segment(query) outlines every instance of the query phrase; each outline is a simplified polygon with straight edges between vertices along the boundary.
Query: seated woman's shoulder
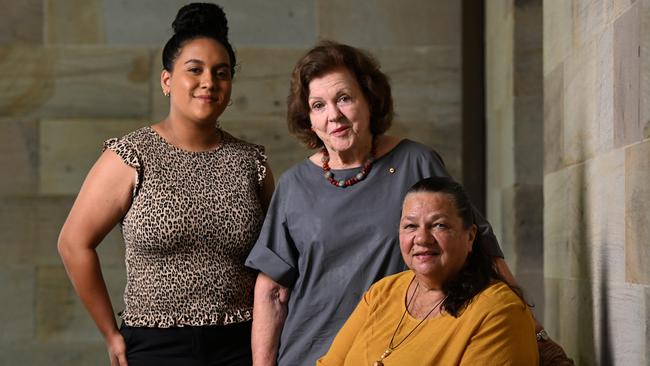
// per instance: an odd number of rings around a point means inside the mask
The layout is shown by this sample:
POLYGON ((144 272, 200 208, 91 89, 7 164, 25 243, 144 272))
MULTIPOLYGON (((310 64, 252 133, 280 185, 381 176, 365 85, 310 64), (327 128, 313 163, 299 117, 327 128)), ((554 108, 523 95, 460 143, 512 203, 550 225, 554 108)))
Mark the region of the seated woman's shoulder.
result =
POLYGON ((368 292, 372 294, 381 294, 406 287, 408 287, 413 278, 413 273, 409 270, 404 271, 399 273, 387 276, 375 282, 370 288, 368 292))
POLYGON ((512 289, 508 285, 501 281, 496 281, 479 293, 475 300, 477 304, 494 305, 501 305, 501 306, 510 304, 525 307, 527 306, 523 299, 512 289))

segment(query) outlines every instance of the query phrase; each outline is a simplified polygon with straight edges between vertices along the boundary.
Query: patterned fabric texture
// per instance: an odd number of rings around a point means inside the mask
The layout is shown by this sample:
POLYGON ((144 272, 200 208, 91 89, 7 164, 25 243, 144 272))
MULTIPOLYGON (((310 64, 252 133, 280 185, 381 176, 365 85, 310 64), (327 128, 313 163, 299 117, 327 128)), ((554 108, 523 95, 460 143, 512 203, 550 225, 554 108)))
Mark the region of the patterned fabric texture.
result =
POLYGON ((216 325, 223 325, 251 320, 252 316, 252 301, 256 272, 244 267, 244 262, 259 233, 263 220, 263 212, 258 194, 266 174, 265 165, 266 157, 262 146, 247 143, 219 130, 223 138, 221 144, 213 150, 198 152, 186 151, 168 143, 150 127, 145 127, 120 138, 105 140, 104 148, 115 152, 128 165, 135 169, 135 182, 131 207, 122 220, 121 226, 126 248, 127 283, 124 295, 125 308, 121 315, 128 326, 158 327, 216 325))

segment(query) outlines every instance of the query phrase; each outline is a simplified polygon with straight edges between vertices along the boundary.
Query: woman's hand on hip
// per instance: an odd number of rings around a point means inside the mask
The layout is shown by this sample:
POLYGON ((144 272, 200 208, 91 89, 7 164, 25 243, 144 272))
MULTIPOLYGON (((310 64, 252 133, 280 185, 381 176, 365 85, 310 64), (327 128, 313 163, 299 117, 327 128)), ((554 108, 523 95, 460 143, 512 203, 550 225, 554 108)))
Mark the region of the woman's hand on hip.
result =
POLYGON ((121 333, 117 332, 107 338, 106 343, 110 361, 110 366, 128 366, 126 355, 126 344, 124 339, 121 333))

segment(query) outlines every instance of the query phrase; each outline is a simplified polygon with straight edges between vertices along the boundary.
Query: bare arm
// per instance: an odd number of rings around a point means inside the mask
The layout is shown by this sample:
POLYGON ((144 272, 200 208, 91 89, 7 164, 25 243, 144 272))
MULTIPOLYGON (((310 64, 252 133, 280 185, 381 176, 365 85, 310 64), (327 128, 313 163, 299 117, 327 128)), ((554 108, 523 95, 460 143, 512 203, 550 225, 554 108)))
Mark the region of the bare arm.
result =
POLYGON ((281 331, 287 314, 287 305, 289 298, 289 290, 278 284, 265 274, 260 272, 257 278, 255 288, 253 317, 252 332, 252 341, 253 363, 256 366, 269 366, 276 365, 281 331))
POLYGON ((125 344, 116 324, 112 306, 102 274, 97 254, 95 249, 110 230, 114 227, 129 208, 134 181, 134 169, 126 165, 114 152, 107 150, 100 157, 87 176, 59 236, 58 249, 72 283, 81 300, 103 336, 107 345, 112 365, 126 365, 125 344))

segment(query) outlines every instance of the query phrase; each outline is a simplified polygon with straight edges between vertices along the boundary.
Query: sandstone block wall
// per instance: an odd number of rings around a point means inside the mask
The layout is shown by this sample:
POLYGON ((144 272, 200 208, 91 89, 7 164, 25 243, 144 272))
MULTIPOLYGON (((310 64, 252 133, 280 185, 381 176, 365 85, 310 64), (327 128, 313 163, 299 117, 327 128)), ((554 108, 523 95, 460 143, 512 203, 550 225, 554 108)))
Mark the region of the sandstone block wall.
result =
POLYGON ((649 364, 648 350, 650 315, 648 303, 650 263, 648 255, 649 232, 647 228, 650 197, 648 186, 648 122, 648 86, 641 83, 650 76, 648 65, 650 2, 646 0, 628 1, 576 1, 546 0, 544 4, 544 246, 544 269, 546 296, 546 326, 565 345, 578 364, 627 365, 649 364))
MULTIPOLYGON (((0 0, 0 171, 0 305, 0 365, 98 365, 107 363, 103 342, 68 281, 55 249, 58 232, 88 169, 100 154, 102 141, 164 118, 168 105, 159 88, 161 47, 171 34, 170 24, 179 7, 188 1, 172 0, 119 1, 115 0, 0 0)), ((375 53, 392 80, 397 116, 393 132, 429 144, 443 155, 450 171, 460 178, 460 2, 441 0, 376 1, 371 3, 321 0, 299 1, 220 1, 229 17, 231 37, 238 56, 239 68, 233 87, 233 104, 221 118, 223 128, 249 141, 265 145, 276 177, 310 153, 286 133, 284 118, 290 70, 300 55, 320 38, 331 38, 369 49, 375 53)), ((121 295, 124 284, 123 244, 116 228, 99 247, 103 270, 117 312, 121 307, 121 295)))

